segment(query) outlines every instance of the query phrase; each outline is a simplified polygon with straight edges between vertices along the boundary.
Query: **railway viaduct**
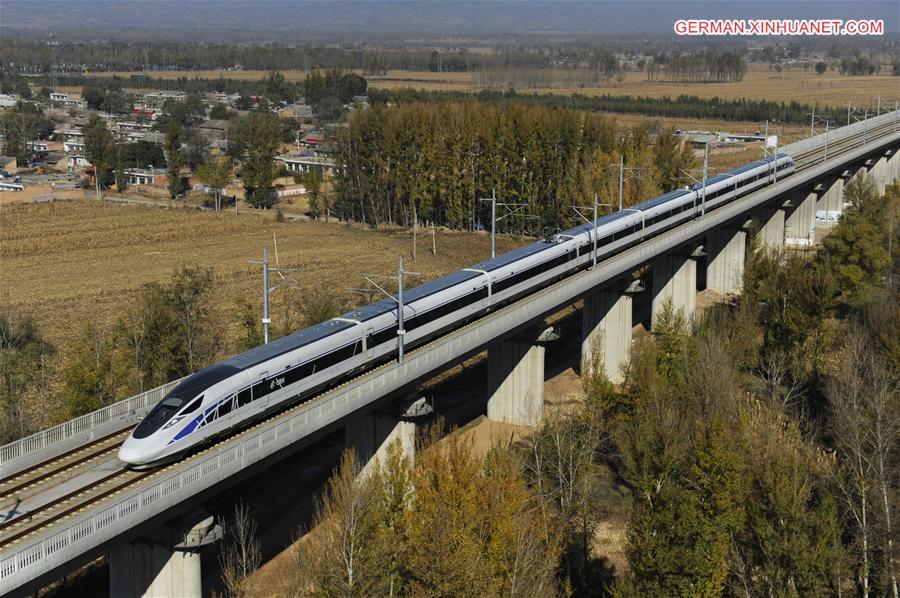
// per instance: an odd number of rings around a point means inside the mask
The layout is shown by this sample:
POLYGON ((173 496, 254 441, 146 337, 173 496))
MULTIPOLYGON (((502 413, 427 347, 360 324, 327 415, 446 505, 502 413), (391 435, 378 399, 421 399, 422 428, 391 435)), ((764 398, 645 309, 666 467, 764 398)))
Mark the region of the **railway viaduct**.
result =
POLYGON ((130 472, 114 459, 115 450, 132 426, 176 383, 171 383, 0 448, 0 595, 25 595, 100 556, 109 555, 111 596, 201 596, 200 549, 221 537, 221 528, 202 509, 203 501, 333 431, 345 427, 347 442, 371 460, 395 437, 411 453, 416 420, 428 411, 424 403, 404 401, 418 384, 480 352, 488 350, 488 418, 520 424, 535 424, 543 415, 544 347, 556 337, 544 318, 582 300, 582 362, 590 361, 594 350, 600 349, 609 378, 618 382, 630 352, 635 293, 650 292, 653 319, 667 299, 690 320, 695 314, 698 269, 705 269, 706 287, 722 294, 739 293, 748 241, 755 234, 760 244, 777 249, 787 245, 809 245, 843 209, 843 186, 854 176, 870 175, 880 190, 900 177, 900 112, 892 112, 781 148, 796 158, 797 172, 736 201, 714 210, 508 305, 409 353, 401 364, 393 360, 178 461, 148 472, 130 472), (640 269, 651 273, 639 282, 632 274, 640 269))

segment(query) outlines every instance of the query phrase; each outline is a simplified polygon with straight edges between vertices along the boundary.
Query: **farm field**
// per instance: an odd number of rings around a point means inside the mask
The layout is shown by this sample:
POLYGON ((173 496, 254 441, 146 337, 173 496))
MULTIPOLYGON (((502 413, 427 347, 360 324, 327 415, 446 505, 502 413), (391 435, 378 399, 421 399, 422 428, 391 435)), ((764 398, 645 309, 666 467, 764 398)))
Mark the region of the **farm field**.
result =
MULTIPOLYGON (((437 257, 432 256, 430 235, 420 234, 416 261, 411 260, 412 240, 408 231, 377 231, 337 223, 275 222, 274 213, 247 212, 240 214, 115 205, 88 200, 75 200, 50 203, 7 205, 0 212, 0 301, 33 315, 65 361, 67 349, 89 322, 108 327, 138 300, 143 284, 168 281, 174 271, 184 263, 213 268, 215 283, 212 300, 227 340, 237 334, 237 308, 245 301, 261 306, 261 268, 248 262, 261 259, 263 245, 268 245, 274 263, 273 234, 277 235, 280 265, 304 267, 304 271, 296 275, 301 290, 285 289, 273 293, 273 327, 279 326, 279 306, 318 286, 356 303, 364 299, 347 291, 351 287, 367 286, 359 273, 395 274, 399 255, 404 255, 408 269, 422 273, 421 281, 443 275, 490 256, 489 235, 437 230, 437 257)), ((500 237, 498 251, 512 249, 514 241, 500 237)))
MULTIPOLYGON (((780 73, 755 64, 742 81, 733 83, 686 83, 648 81, 645 73, 634 71, 626 72, 623 81, 605 81, 596 86, 582 86, 573 82, 584 78, 585 71, 554 71, 551 85, 523 90, 538 93, 554 93, 566 95, 580 93, 588 95, 613 94, 655 97, 687 94, 706 98, 717 97, 729 99, 768 99, 783 102, 797 101, 803 103, 839 106, 851 101, 858 106, 874 106, 877 94, 892 102, 898 98, 898 79, 885 70, 878 74, 869 76, 844 76, 832 70, 818 76, 813 69, 786 69, 780 73)), ((437 90, 479 91, 479 73, 439 73, 428 71, 393 70, 383 75, 367 76, 372 87, 388 89, 407 88, 437 90)), ((153 77, 167 78, 190 77, 247 80, 261 79, 266 73, 262 71, 161 71, 148 73, 90 73, 94 76, 148 74, 153 77)), ((302 81, 305 76, 305 71, 285 71, 284 76, 291 81, 302 81)))
MULTIPOLYGON (((653 97, 687 95, 694 95, 704 98, 767 100, 783 102, 797 101, 802 103, 836 105, 846 105, 848 100, 861 107, 874 102, 877 95, 894 100, 898 95, 898 80, 886 71, 872 76, 845 76, 830 70, 820 76, 814 70, 788 69, 781 73, 765 68, 751 67, 743 81, 730 83, 688 83, 648 81, 645 73, 636 71, 626 72, 623 81, 610 80, 594 87, 567 84, 562 71, 559 81, 551 86, 519 90, 541 93, 600 95, 605 94, 653 97)), ((477 91, 478 74, 442 73, 404 71, 391 71, 383 76, 369 77, 370 84, 376 87, 391 88, 411 87, 415 88, 477 91)))

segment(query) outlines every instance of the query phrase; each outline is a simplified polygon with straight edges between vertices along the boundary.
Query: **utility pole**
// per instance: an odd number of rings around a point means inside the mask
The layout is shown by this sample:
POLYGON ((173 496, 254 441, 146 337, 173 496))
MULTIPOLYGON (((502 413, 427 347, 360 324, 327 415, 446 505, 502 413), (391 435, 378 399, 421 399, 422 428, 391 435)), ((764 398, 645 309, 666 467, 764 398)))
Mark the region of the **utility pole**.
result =
POLYGON ((703 173, 702 188, 702 199, 701 214, 705 216, 705 203, 706 187, 706 183, 708 176, 708 168, 709 146, 709 141, 707 140, 705 144, 704 161, 703 173))
POLYGON ((847 120, 847 125, 848 127, 851 123, 851 109, 852 105, 851 101, 848 101, 847 120))
POLYGON ((277 248, 277 240, 273 233, 273 241, 275 245, 276 268, 269 268, 268 247, 264 245, 263 252, 263 260, 259 261, 251 260, 250 263, 255 264, 262 265, 263 271, 263 315, 262 320, 263 328, 264 344, 268 344, 269 340, 269 327, 271 322, 269 311, 269 294, 279 288, 285 286, 292 286, 296 288, 299 286, 296 280, 292 278, 285 278, 284 273, 294 273, 302 270, 299 268, 281 269, 279 264, 277 248), (281 279, 279 283, 271 287, 269 285, 269 272, 278 273, 281 279))
POLYGON ((398 329, 397 333, 398 341, 398 363, 403 363, 405 334, 404 323, 404 303, 403 299, 404 279, 403 257, 401 255, 399 259, 398 282, 398 329))
POLYGON ((828 137, 829 127, 830 121, 826 120, 825 126, 824 153, 823 158, 823 162, 827 161, 828 155, 828 137))
POLYGON ((492 189, 492 196, 489 198, 481 198, 480 201, 487 201, 491 202, 491 258, 496 258, 496 226, 497 222, 522 211, 528 205, 525 203, 509 203, 497 202, 495 189, 492 189), (507 213, 498 218, 496 214, 496 210, 497 206, 503 207, 507 209, 507 213))
POLYGON ((624 181, 624 153, 620 155, 620 161, 619 168, 620 172, 619 181, 619 211, 623 210, 623 203, 624 181))
POLYGON ((417 229, 417 212, 416 207, 414 202, 413 204, 413 238, 412 257, 414 262, 416 259, 416 251, 417 229))
POLYGON ((702 172, 702 180, 697 179, 690 173, 698 171, 696 169, 692 170, 680 170, 680 172, 690 178, 696 184, 701 185, 701 214, 705 214, 705 204, 706 182, 709 172, 709 165, 708 161, 709 151, 709 144, 708 140, 705 144, 704 161, 702 172))
POLYGON ((864 115, 864 143, 868 142, 867 141, 867 125, 868 109, 866 109, 864 115))
POLYGON ((269 272, 268 261, 268 251, 267 247, 264 247, 263 260, 263 315, 262 321, 264 333, 264 344, 268 344, 269 340, 269 327, 270 323, 269 312, 269 295, 268 276, 269 272))
POLYGON ((405 338, 404 317, 404 302, 403 295, 406 275, 419 276, 419 272, 411 272, 404 269, 403 257, 399 257, 399 268, 397 276, 390 276, 370 274, 362 274, 361 276, 375 288, 355 288, 350 290, 355 293, 370 294, 375 289, 394 300, 397 305, 397 320, 398 324, 397 337, 398 363, 402 363, 404 358, 404 342, 405 338), (389 291, 377 282, 376 279, 389 280, 393 280, 397 281, 398 289, 396 296, 389 291))
POLYGON ((623 210, 624 192, 624 183, 628 180, 641 179, 641 172, 645 169, 642 167, 624 167, 624 154, 621 154, 619 164, 610 165, 607 167, 619 169, 619 188, 618 193, 619 207, 619 211, 623 210), (626 172, 628 173, 626 177, 626 172))
MULTIPOLYGON (((777 156, 777 152, 778 140, 777 136, 776 136, 773 153, 773 155, 777 156)), ((776 163, 776 167, 773 173, 773 183, 778 181, 777 180, 777 165, 776 163)))
POLYGON ((812 108, 811 116, 811 120, 810 137, 814 136, 815 114, 815 107, 812 108))
POLYGON ((578 206, 570 206, 580 218, 586 222, 592 225, 593 230, 592 247, 592 267, 596 267, 598 259, 598 207, 607 207, 611 212, 612 208, 611 203, 601 204, 599 202, 598 194, 595 192, 593 206, 590 208, 578 206), (583 213, 589 209, 592 209, 592 219, 589 220, 583 213))

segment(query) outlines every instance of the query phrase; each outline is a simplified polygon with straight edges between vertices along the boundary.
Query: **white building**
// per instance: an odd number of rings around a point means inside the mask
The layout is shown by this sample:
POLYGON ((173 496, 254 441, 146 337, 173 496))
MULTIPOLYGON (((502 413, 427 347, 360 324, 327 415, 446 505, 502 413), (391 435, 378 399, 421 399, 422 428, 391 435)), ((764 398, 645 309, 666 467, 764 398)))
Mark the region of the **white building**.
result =
POLYGON ((333 173, 336 164, 335 160, 331 158, 311 155, 300 154, 298 155, 283 155, 276 158, 276 162, 281 162, 289 172, 301 172, 305 173, 315 168, 323 170, 329 174, 333 173))

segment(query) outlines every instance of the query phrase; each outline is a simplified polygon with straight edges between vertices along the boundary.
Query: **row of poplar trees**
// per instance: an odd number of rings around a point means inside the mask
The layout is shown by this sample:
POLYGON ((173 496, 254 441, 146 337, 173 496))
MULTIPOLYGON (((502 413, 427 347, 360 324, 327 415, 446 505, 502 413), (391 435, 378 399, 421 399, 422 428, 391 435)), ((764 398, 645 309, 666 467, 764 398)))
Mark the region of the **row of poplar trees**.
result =
POLYGON ((625 185, 625 204, 632 204, 684 183, 680 171, 693 165, 692 153, 667 130, 653 144, 646 128, 620 132, 612 119, 580 111, 515 103, 412 103, 391 107, 377 107, 354 115, 338 139, 337 197, 332 207, 337 216, 377 226, 384 223, 410 225, 414 217, 458 229, 489 228, 491 203, 478 201, 495 193, 498 202, 526 204, 518 214, 497 224, 507 232, 539 232, 542 227, 572 225, 578 220, 570 206, 591 206, 597 193, 600 203, 618 202, 618 164, 623 157, 626 166, 643 169, 625 185))

